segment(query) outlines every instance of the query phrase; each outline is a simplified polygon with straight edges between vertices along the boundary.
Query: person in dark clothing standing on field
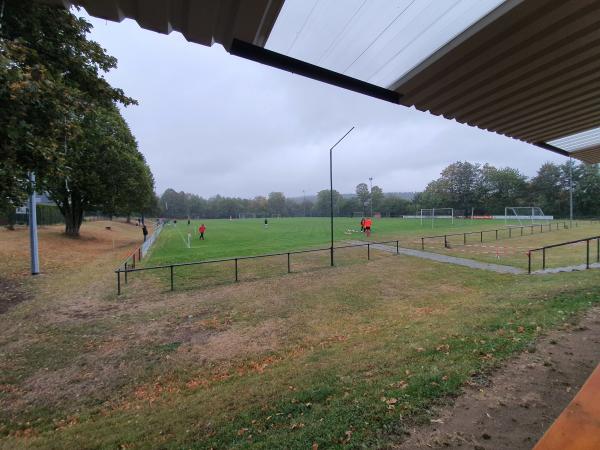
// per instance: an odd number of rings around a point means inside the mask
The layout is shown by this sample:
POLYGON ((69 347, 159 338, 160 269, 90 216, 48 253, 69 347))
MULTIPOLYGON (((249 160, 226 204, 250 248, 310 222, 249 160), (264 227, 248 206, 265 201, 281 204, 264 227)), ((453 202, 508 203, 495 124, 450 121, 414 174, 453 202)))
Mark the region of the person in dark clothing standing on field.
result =
POLYGON ((143 237, 145 243, 148 234, 148 230, 145 224, 142 227, 143 237))

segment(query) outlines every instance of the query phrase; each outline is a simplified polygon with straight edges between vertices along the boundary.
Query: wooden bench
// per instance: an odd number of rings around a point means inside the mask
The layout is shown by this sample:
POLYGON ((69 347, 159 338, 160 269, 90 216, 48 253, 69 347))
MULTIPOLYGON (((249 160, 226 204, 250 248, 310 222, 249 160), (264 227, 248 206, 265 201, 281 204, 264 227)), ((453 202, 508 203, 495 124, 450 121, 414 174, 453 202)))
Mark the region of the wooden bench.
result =
POLYGON ((574 398, 537 443, 533 450, 600 450, 600 363, 574 398))

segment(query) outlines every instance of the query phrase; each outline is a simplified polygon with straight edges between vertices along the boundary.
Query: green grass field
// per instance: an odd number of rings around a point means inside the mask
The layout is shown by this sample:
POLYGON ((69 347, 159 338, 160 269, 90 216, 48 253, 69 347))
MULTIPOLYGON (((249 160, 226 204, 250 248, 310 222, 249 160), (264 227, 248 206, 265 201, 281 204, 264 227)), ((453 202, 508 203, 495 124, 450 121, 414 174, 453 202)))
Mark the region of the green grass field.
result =
MULTIPOLYGON (((282 252, 328 246, 330 241, 330 218, 292 218, 270 219, 266 228, 263 219, 228 220, 222 219, 214 220, 194 221, 188 226, 186 221, 179 221, 175 224, 167 225, 145 261, 145 265, 154 265, 282 252), (199 241, 197 230, 201 222, 207 226, 206 241, 199 241), (187 247, 189 232, 191 247, 187 247)), ((412 246, 420 242, 419 238, 423 236, 484 230, 506 227, 505 221, 499 220, 476 221, 455 219, 454 224, 448 219, 436 219, 432 228, 430 220, 421 224, 420 219, 409 219, 385 218, 374 221, 370 241, 400 240, 403 246, 412 246)), ((349 230, 360 230, 359 219, 353 218, 334 218, 334 240, 339 245, 348 240, 367 240, 366 236, 359 232, 349 232, 349 230)), ((508 222, 513 226, 519 224, 508 222)))
MULTIPOLYGON (((527 249, 599 235, 600 224, 580 220, 573 229, 565 228, 563 221, 553 222, 550 231, 546 222, 540 231, 539 225, 526 229, 513 228, 510 235, 506 228, 520 226, 517 222, 506 223, 502 220, 461 220, 437 219, 432 226, 430 221, 423 223, 418 219, 402 219, 392 218, 375 220, 370 238, 358 231, 360 227, 357 219, 334 218, 334 237, 336 248, 354 241, 376 242, 398 240, 401 247, 421 249, 421 237, 448 234, 458 234, 447 239, 448 248, 444 247, 444 238, 429 238, 424 240, 424 250, 486 262, 514 266, 526 270, 528 266, 527 249), (479 231, 500 229, 497 241, 495 232, 486 232, 482 243, 479 231), (462 233, 474 233, 467 236, 467 246, 462 233)), ((330 218, 284 218, 270 219, 266 228, 263 219, 192 221, 189 226, 186 221, 166 225, 159 238, 143 262, 144 267, 289 252, 330 247, 330 218), (205 241, 199 240, 198 227, 203 222, 207 228, 205 241), (191 238, 188 248, 188 232, 191 238)), ((246 281, 279 276, 289 273, 321 269, 330 265, 329 250, 324 251, 292 255, 288 264, 286 255, 255 259, 243 259, 237 262, 237 281, 246 281)), ((174 289, 194 289, 230 283, 236 279, 236 266, 231 260, 217 263, 177 267, 173 276, 174 289)), ((584 245, 577 244, 547 251, 546 268, 581 264, 585 262, 584 245)), ((364 263, 369 255, 372 260, 390 257, 390 253, 360 247, 335 250, 335 266, 344 266, 364 263)), ((158 270, 129 275, 144 278, 147 287, 156 282, 159 290, 171 287, 170 270, 158 270)), ((541 251, 532 255, 532 271, 542 269, 541 251)), ((597 260, 595 240, 591 255, 593 263, 597 260)))
MULTIPOLYGON (((210 448, 269 449, 331 449, 394 448, 414 425, 437 419, 436 407, 459 395, 463 386, 479 383, 485 389, 487 375, 518 352, 532 347, 538 337, 556 328, 574 329, 582 313, 600 303, 598 272, 593 270, 544 276, 513 276, 378 252, 367 262, 363 252, 360 265, 305 271, 242 283, 229 283, 201 290, 149 290, 149 279, 131 275, 123 296, 114 295, 114 273, 109 270, 139 243, 139 228, 114 222, 84 223, 82 240, 66 238, 61 227, 42 227, 40 244, 46 275, 27 278, 27 230, 0 230, 0 262, 4 273, 15 278, 15 302, 0 317, 0 391, 0 449, 206 449, 210 448), (125 244, 113 246, 113 237, 125 244)), ((528 237, 532 239, 568 240, 571 232, 587 233, 600 227, 593 225, 528 237)), ((399 221, 382 222, 373 239, 385 239, 384 226, 392 236, 399 221)), ((326 220, 312 219, 322 230, 326 230, 326 220)), ((209 241, 215 222, 207 222, 209 241)), ((284 232, 278 245, 288 244, 284 232)))

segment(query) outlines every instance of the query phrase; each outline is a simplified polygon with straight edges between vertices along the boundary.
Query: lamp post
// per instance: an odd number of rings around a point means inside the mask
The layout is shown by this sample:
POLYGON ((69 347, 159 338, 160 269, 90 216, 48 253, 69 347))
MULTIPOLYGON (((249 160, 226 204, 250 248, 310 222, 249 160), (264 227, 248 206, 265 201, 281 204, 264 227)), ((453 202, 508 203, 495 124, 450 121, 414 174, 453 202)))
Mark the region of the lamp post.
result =
POLYGON ((306 203, 305 190, 302 190, 303 196, 303 217, 306 217, 306 203))
POLYGON ((373 205, 372 188, 372 183, 373 177, 369 177, 370 185, 370 206, 371 212, 370 216, 373 217, 373 205))
POLYGON ((334 236, 333 219, 334 215, 333 204, 333 183, 332 158, 333 150, 354 128, 354 126, 343 136, 329 149, 330 157, 330 220, 331 243, 330 250, 330 263, 333 268, 334 265, 334 236))
POLYGON ((572 164, 572 159, 573 158, 569 157, 569 195, 570 223, 570 227, 572 230, 573 224, 573 185, 572 164))
POLYGON ((29 174, 30 190, 31 190, 28 203, 28 220, 30 239, 31 274, 36 275, 40 273, 39 267, 38 244, 37 226, 36 205, 36 189, 35 174, 31 171, 29 174))

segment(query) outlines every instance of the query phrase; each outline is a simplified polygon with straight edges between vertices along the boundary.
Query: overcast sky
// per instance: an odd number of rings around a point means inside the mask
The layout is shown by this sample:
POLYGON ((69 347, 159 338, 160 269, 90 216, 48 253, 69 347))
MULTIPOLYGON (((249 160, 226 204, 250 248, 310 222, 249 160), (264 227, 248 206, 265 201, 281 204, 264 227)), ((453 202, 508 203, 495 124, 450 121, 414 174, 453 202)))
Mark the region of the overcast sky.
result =
POLYGON ((85 16, 95 26, 90 36, 120 61, 118 67, 106 76, 110 83, 138 100, 139 105, 126 108, 123 112, 154 174, 159 195, 168 187, 209 197, 215 195, 250 197, 280 190, 288 196, 301 196, 303 190, 311 195, 329 186, 328 149, 352 126, 357 127, 334 151, 334 188, 343 193, 353 192, 357 183, 368 182, 369 177, 386 192, 420 191, 447 165, 459 160, 515 167, 530 177, 546 161, 562 162, 564 158, 533 146, 425 113, 371 98, 232 56, 218 44, 210 48, 186 42, 178 32, 167 36, 143 30, 131 19, 119 24, 85 16))

